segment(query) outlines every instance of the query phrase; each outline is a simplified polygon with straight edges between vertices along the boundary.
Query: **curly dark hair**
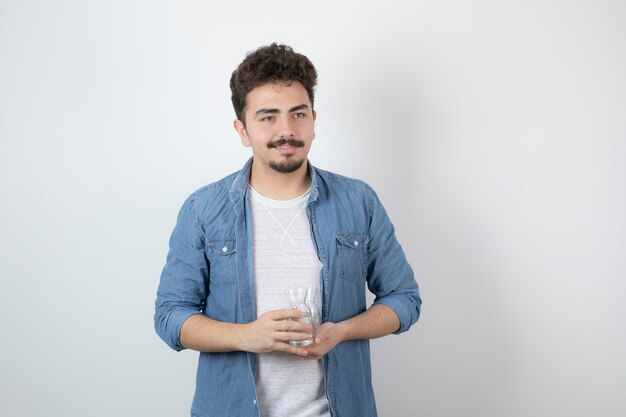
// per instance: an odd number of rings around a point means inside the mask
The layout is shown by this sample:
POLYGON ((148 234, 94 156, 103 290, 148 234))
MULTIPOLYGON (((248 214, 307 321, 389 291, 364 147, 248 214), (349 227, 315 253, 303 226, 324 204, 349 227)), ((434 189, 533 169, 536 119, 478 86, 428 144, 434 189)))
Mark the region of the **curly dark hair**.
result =
POLYGON ((247 94, 254 88, 267 83, 274 83, 283 82, 289 84, 294 81, 300 82, 306 90, 313 108, 314 96, 314 89, 317 83, 317 72, 310 60, 304 55, 294 52, 292 48, 286 45, 273 43, 269 46, 263 46, 254 51, 250 52, 233 73, 230 80, 230 86, 232 94, 231 98, 237 118, 245 124, 245 118, 244 114, 247 94))

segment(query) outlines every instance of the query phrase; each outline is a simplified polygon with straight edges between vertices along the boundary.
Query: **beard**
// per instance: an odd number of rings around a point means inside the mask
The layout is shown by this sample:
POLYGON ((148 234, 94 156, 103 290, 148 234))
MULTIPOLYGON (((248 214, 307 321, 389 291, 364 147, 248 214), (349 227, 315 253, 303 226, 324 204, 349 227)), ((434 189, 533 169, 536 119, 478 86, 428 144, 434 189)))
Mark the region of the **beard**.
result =
MULTIPOLYGON (((295 160, 288 157, 286 158, 288 159, 280 162, 272 161, 269 162, 270 169, 271 168, 278 172, 288 174, 297 171, 304 163, 305 159, 295 160)), ((268 143, 267 146, 270 149, 285 145, 286 144, 297 147, 304 147, 305 142, 292 138, 286 139, 281 137, 281 139, 268 143)))
POLYGON ((269 166, 276 171, 282 173, 286 174, 294 172, 298 170, 304 163, 304 159, 299 160, 289 160, 280 162, 272 161, 269 162, 269 166))

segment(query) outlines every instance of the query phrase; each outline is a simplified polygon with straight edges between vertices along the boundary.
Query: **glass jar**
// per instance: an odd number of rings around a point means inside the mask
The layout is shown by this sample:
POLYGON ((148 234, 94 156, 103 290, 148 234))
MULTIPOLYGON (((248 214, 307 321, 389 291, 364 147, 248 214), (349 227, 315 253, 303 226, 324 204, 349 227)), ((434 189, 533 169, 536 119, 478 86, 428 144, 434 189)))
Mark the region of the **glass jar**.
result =
MULTIPOLYGON (((289 320, 304 323, 309 325, 313 328, 311 309, 306 303, 306 298, 307 290, 305 289, 300 288, 296 289, 292 289, 285 292, 289 301, 289 308, 300 310, 305 314, 304 317, 298 318, 289 318, 289 320)), ((292 346, 305 346, 313 343, 313 339, 299 340, 293 340, 289 342, 292 346)))
POLYGON ((311 311, 311 315, 312 329, 313 339, 315 338, 318 329, 321 323, 321 309, 319 306, 317 299, 318 292, 317 288, 306 288, 305 302, 311 311))

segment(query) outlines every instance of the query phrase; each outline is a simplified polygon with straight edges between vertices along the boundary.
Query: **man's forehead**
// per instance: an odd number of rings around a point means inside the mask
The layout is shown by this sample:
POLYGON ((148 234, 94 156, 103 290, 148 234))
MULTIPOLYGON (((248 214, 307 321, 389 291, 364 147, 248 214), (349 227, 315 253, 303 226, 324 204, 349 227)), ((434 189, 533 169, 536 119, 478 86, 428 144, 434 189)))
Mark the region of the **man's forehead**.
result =
POLYGON ((310 108, 311 103, 306 89, 297 80, 290 83, 282 82, 273 82, 260 85, 251 90, 247 95, 246 100, 247 108, 255 113, 262 108, 270 108, 285 111, 296 106, 307 106, 305 108, 310 108))

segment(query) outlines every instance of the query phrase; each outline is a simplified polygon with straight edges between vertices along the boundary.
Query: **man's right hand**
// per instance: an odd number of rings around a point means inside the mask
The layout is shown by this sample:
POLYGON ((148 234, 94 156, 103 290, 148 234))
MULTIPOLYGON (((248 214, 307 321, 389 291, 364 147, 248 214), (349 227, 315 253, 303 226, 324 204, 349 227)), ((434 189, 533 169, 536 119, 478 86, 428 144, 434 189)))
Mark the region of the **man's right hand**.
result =
POLYGON ((306 357, 308 353, 306 349, 290 345, 288 341, 299 341, 311 339, 311 325, 290 320, 305 317, 302 311, 294 309, 282 309, 270 311, 260 316, 253 322, 243 325, 239 341, 241 350, 258 353, 265 353, 277 351, 289 353, 306 357))
POLYGON ((290 353, 301 356, 307 356, 308 352, 305 348, 290 346, 289 341, 312 339, 310 325, 290 320, 304 317, 304 313, 295 309, 283 309, 270 311, 258 317, 256 321, 245 324, 218 321, 200 314, 194 314, 185 320, 181 329, 180 340, 182 347, 204 352, 216 352, 247 351, 257 353, 265 353, 277 351, 290 353))

